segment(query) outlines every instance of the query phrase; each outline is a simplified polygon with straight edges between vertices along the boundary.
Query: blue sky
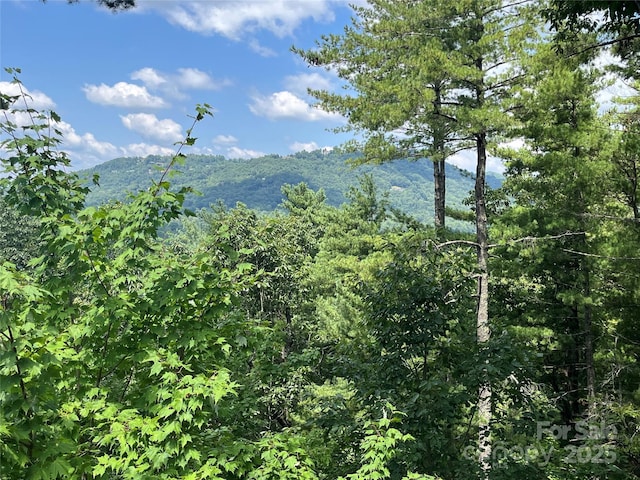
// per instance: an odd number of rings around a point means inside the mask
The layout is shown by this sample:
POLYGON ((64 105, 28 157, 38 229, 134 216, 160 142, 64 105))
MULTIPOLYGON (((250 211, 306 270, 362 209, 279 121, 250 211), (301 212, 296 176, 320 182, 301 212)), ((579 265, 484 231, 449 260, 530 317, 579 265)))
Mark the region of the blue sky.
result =
POLYGON ((3 67, 17 67, 22 69, 21 79, 30 93, 36 108, 53 108, 63 119, 64 149, 68 151, 75 168, 84 168, 117 157, 172 153, 191 121, 188 117, 197 103, 210 103, 216 115, 199 125, 194 134, 199 140, 191 152, 218 154, 231 158, 247 158, 273 153, 284 155, 294 152, 336 146, 348 138, 328 131, 344 123, 344 119, 312 108, 313 100, 305 93, 308 87, 333 89, 339 86, 338 79, 329 72, 309 68, 289 50, 292 45, 308 49, 323 34, 340 32, 353 14, 346 0, 250 0, 222 1, 138 0, 138 7, 133 11, 113 13, 89 0, 70 5, 63 0, 0 0, 0 63, 3 68, 0 81, 10 81, 3 67))
MULTIPOLYGON (((113 13, 91 0, 69 5, 66 0, 0 0, 0 90, 14 94, 4 67, 22 68, 21 79, 31 95, 34 108, 55 110, 63 119, 59 127, 65 134, 63 147, 70 154, 74 168, 85 168, 113 158, 175 153, 174 143, 183 137, 197 102, 213 105, 216 117, 199 124, 194 134, 199 140, 190 153, 220 154, 230 158, 251 158, 273 153, 283 155, 299 151, 334 147, 349 139, 348 134, 336 134, 331 130, 344 124, 344 119, 312 108, 313 99, 306 94, 308 87, 332 90, 340 89, 341 83, 335 75, 322 69, 310 68, 289 50, 291 46, 310 48, 324 34, 341 33, 353 14, 348 3, 365 4, 365 0, 137 0, 137 7, 132 11, 113 13)), ((476 169, 473 152, 461 152, 449 161, 469 170, 476 169)), ((625 89, 617 82, 617 88, 604 90, 599 101, 604 105, 625 89)), ((489 157, 488 170, 503 171, 500 159, 489 157)), ((605 54, 601 63, 610 63, 613 59, 605 54)))

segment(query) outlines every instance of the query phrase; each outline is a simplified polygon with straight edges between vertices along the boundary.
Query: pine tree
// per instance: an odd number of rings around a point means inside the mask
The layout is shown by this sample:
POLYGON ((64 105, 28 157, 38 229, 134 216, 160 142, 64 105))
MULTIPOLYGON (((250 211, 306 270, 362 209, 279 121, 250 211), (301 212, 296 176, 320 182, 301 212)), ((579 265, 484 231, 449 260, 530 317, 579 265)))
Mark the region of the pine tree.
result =
POLYGON ((323 37, 317 49, 307 50, 293 49, 310 64, 336 70, 339 76, 347 82, 352 92, 345 95, 323 91, 310 92, 319 100, 319 106, 325 110, 339 113, 348 118, 348 124, 343 130, 363 133, 364 142, 351 141, 348 148, 364 152, 364 157, 357 162, 377 164, 398 159, 411 159, 430 158, 434 163, 434 183, 435 227, 441 230, 445 225, 445 159, 452 155, 451 144, 454 134, 446 100, 452 85, 447 73, 449 54, 457 47, 449 35, 447 19, 442 12, 443 5, 434 9, 431 2, 376 0, 366 7, 355 7, 356 16, 352 25, 345 28, 344 34, 323 37))
POLYGON ((436 155, 435 160, 444 159, 442 153, 472 148, 476 155, 474 200, 478 279, 476 319, 477 340, 484 372, 479 380, 478 409, 479 435, 479 464, 486 478, 491 468, 491 440, 492 390, 485 355, 490 339, 489 296, 489 246, 485 180, 489 142, 495 142, 510 122, 502 102, 521 75, 517 65, 530 39, 536 35, 536 21, 532 13, 535 5, 530 2, 507 2, 495 0, 465 0, 453 3, 439 0, 394 2, 378 0, 370 2, 371 9, 364 8, 356 11, 360 16, 344 34, 323 37, 316 50, 298 51, 309 64, 335 68, 359 96, 342 96, 325 92, 312 92, 320 101, 321 108, 342 113, 349 119, 348 128, 365 131, 365 159, 385 161, 420 147, 420 155, 436 155), (399 139, 392 132, 403 126, 410 137, 399 139))

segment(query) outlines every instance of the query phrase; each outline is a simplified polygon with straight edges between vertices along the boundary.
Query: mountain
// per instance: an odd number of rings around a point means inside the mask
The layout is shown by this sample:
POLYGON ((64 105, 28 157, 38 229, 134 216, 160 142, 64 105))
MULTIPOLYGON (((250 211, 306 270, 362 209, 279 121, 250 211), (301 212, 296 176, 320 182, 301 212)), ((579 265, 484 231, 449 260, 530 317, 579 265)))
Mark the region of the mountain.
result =
MULTIPOLYGON (((262 211, 273 211, 282 201, 281 185, 304 182, 312 189, 324 189, 328 203, 337 206, 346 201, 345 194, 351 186, 358 186, 358 177, 367 173, 372 175, 381 193, 386 192, 392 205, 422 221, 432 223, 433 217, 433 164, 427 159, 415 161, 396 161, 377 166, 365 165, 354 168, 346 162, 355 155, 319 151, 303 152, 288 156, 271 155, 250 159, 227 159, 221 156, 189 155, 184 164, 176 168, 171 180, 173 187, 190 186, 200 193, 188 197, 184 206, 194 210, 207 207, 220 201, 231 208, 239 201, 254 209, 262 211)), ((96 173, 100 176, 99 186, 94 186, 88 198, 88 204, 96 204, 112 200, 124 200, 128 194, 145 188, 159 179, 162 171, 170 162, 170 157, 150 156, 144 158, 118 158, 80 172, 81 177, 89 179, 96 173)), ((473 187, 473 179, 471 174, 452 165, 447 165, 447 201, 449 206, 463 208, 463 200, 468 197, 473 187)), ((489 174, 487 179, 489 186, 496 188, 501 184, 501 177, 489 174)))

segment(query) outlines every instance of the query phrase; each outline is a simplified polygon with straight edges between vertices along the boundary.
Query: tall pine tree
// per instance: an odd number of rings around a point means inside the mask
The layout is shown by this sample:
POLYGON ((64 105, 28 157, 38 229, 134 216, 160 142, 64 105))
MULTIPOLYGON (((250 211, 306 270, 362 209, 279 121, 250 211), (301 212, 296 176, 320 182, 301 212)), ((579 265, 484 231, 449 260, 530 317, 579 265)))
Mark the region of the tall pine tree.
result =
POLYGON ((472 149, 476 157, 474 200, 477 256, 477 286, 476 331, 483 374, 479 379, 477 411, 479 430, 478 440, 479 462, 484 477, 488 477, 491 467, 491 437, 492 395, 487 352, 490 336, 489 301, 489 243, 485 177, 489 144, 497 140, 510 121, 502 102, 521 75, 518 65, 530 39, 536 35, 535 3, 531 2, 508 2, 496 0, 465 0, 457 2, 438 0, 421 1, 407 0, 399 1, 375 0, 366 8, 355 10, 359 16, 344 34, 323 37, 315 50, 298 51, 309 64, 335 68, 340 76, 352 87, 355 94, 343 96, 326 92, 312 92, 320 101, 320 108, 344 114, 350 120, 347 128, 365 132, 365 160, 383 161, 399 157, 416 150, 422 155, 432 155, 437 162, 453 151, 472 149), (396 134, 398 128, 403 128, 401 137, 396 134))

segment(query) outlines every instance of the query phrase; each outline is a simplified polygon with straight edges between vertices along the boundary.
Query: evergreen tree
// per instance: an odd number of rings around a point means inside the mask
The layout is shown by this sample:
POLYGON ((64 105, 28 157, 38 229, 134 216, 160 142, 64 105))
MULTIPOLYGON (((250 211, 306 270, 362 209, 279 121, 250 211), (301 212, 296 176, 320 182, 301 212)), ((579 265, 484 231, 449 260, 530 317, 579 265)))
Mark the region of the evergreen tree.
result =
POLYGON ((445 160, 452 152, 450 143, 454 136, 447 100, 452 84, 447 72, 449 54, 457 47, 449 34, 449 20, 442 13, 442 8, 433 8, 433 2, 375 0, 365 7, 355 7, 357 15, 341 36, 335 35, 324 37, 316 49, 307 51, 293 49, 311 65, 336 69, 339 76, 347 81, 354 94, 343 95, 322 91, 311 92, 319 101, 320 108, 342 114, 349 122, 345 130, 363 133, 365 138, 363 143, 352 141, 348 147, 365 153, 357 162, 378 164, 396 159, 411 159, 430 158, 434 164, 435 225, 438 230, 445 227, 445 160))
MULTIPOLYGON (((514 316, 511 321, 519 331, 524 348, 533 348, 543 354, 540 376, 557 414, 549 422, 564 425, 588 424, 610 425, 615 417, 612 413, 607 385, 611 367, 604 352, 610 351, 612 327, 618 321, 605 306, 614 300, 619 267, 607 246, 619 229, 608 220, 619 208, 612 152, 612 136, 604 119, 599 115, 595 99, 601 74, 586 59, 574 58, 569 61, 549 46, 540 50, 532 63, 534 82, 520 92, 518 116, 522 123, 521 133, 526 145, 517 151, 504 152, 509 159, 504 189, 515 200, 496 223, 496 233, 518 240, 502 252, 503 266, 509 272, 498 297, 504 317, 514 316)), ((560 440, 562 448, 586 452, 607 452, 602 462, 590 457, 571 466, 569 477, 592 475, 618 478, 619 466, 625 463, 606 434, 597 434, 589 439, 581 438, 571 427, 568 436, 560 440)), ((549 468, 566 472, 567 465, 558 464, 549 468)))
MULTIPOLYGON (((510 88, 519 77, 517 65, 529 38, 535 36, 536 26, 530 4, 523 2, 512 3, 494 0, 467 0, 454 3, 434 0, 425 2, 403 1, 399 2, 373 1, 370 6, 357 11, 361 18, 341 36, 323 37, 318 49, 300 53, 311 65, 334 66, 360 96, 354 97, 315 92, 322 108, 342 113, 349 118, 350 125, 369 133, 364 156, 376 152, 368 158, 383 160, 391 158, 399 151, 422 146, 426 138, 432 152, 446 144, 448 151, 473 147, 476 153, 474 201, 476 232, 478 279, 478 299, 476 315, 477 342, 486 347, 490 338, 489 305, 489 251, 487 210, 485 192, 487 154, 489 141, 505 128, 508 121, 502 102, 510 88), (410 134, 408 143, 385 134, 404 125, 410 134)), ((486 370, 479 380, 478 412, 480 464, 486 476, 491 469, 491 383, 486 370)), ((436 151, 436 161, 447 155, 436 151)))

